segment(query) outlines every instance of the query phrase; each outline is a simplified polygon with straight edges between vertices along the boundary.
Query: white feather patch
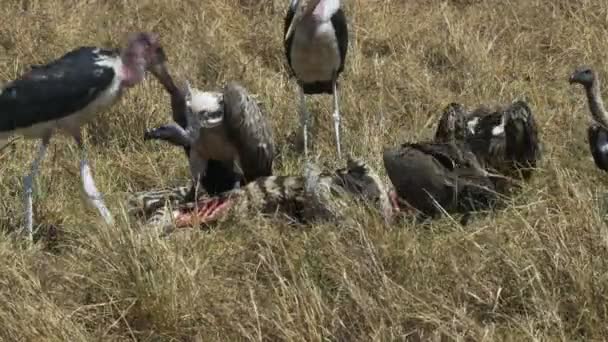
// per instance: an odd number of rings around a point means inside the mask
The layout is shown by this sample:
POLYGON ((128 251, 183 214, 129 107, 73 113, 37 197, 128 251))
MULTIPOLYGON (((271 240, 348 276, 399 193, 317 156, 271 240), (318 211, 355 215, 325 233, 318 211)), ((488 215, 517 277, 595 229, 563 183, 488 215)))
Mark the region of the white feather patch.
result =
POLYGON ((337 12, 340 7, 340 0, 321 0, 317 6, 314 10, 312 14, 313 16, 322 22, 325 22, 331 20, 331 17, 337 12))
POLYGON ((600 130, 599 134, 598 135, 597 146, 598 144, 598 150, 602 152, 603 153, 608 153, 608 135, 604 130, 600 130))
POLYGON ((195 88, 192 88, 191 93, 190 107, 193 111, 198 112, 205 111, 212 112, 217 112, 220 108, 220 102, 222 94, 218 92, 204 92, 199 90, 195 88))
POLYGON ((477 117, 473 119, 468 121, 467 124, 467 128, 471 134, 474 134, 476 129, 476 127, 479 121, 479 118, 477 117))
POLYGON ((497 126, 492 129, 492 135, 497 136, 502 135, 504 132, 504 125, 500 124, 502 125, 497 126))

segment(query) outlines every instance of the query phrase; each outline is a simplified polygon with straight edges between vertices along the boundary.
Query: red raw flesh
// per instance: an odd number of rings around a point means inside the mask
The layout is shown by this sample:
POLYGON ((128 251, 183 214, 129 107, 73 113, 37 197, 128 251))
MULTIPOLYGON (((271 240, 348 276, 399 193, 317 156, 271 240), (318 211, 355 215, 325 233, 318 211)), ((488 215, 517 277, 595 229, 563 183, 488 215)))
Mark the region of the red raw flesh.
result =
POLYGON ((213 222, 227 212, 232 206, 232 201, 229 199, 215 197, 199 201, 198 206, 198 210, 195 215, 194 208, 192 209, 180 210, 175 219, 175 224, 177 228, 197 226, 197 224, 213 222))
POLYGON ((389 193, 389 197, 392 205, 395 212, 399 212, 400 210, 400 208, 398 198, 396 191, 390 191, 389 193))
POLYGON ((416 210, 406 202, 400 199, 396 192, 397 191, 391 190, 393 191, 389 191, 389 197, 393 207, 394 212, 397 213, 401 212, 402 213, 406 213, 413 214, 417 211, 416 210))

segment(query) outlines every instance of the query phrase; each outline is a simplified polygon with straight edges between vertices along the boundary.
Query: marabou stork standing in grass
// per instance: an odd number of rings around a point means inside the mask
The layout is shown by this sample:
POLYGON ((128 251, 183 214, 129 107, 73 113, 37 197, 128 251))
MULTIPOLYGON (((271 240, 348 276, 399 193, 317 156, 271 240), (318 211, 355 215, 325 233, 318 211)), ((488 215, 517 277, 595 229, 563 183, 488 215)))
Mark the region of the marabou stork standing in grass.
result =
POLYGON ((333 94, 334 102, 333 120, 338 157, 341 158, 340 123, 341 119, 337 86, 338 78, 344 68, 348 45, 348 30, 346 17, 340 6, 340 0, 292 0, 285 19, 284 32, 286 58, 290 68, 298 83, 300 123, 305 155, 308 155, 308 127, 310 116, 306 106, 305 95, 320 94, 333 94))
POLYGON ((255 99, 240 85, 234 82, 230 82, 223 88, 222 92, 204 92, 188 86, 185 92, 186 103, 185 114, 187 124, 186 128, 174 122, 148 131, 144 136, 144 140, 163 140, 188 149, 191 173, 195 188, 199 179, 207 173, 210 160, 215 160, 227 170, 236 170, 240 169, 237 173, 241 174, 234 187, 246 184, 260 177, 271 176, 275 150, 272 131, 265 115, 255 99))
POLYGON ((81 127, 97 113, 107 108, 117 101, 125 88, 130 88, 144 80, 146 70, 150 70, 159 81, 167 84, 172 82, 165 65, 166 57, 156 34, 143 32, 130 35, 126 48, 122 52, 89 46, 77 48, 48 64, 35 66, 19 78, 10 82, 0 89, 0 147, 12 134, 19 134, 31 139, 42 139, 28 175, 24 179, 26 219, 24 230, 31 240, 33 232, 33 221, 32 198, 33 183, 54 131, 59 131, 73 137, 81 151, 80 171, 84 190, 88 199, 97 209, 108 224, 113 224, 113 218, 103 201, 92 177, 86 151, 81 134, 81 127))
POLYGON ((594 121, 588 128, 588 143, 595 163, 598 168, 604 171, 608 171, 608 113, 605 108, 601 95, 600 86, 600 81, 596 72, 588 66, 582 66, 575 70, 569 79, 569 84, 580 84, 584 87, 590 112, 594 121))

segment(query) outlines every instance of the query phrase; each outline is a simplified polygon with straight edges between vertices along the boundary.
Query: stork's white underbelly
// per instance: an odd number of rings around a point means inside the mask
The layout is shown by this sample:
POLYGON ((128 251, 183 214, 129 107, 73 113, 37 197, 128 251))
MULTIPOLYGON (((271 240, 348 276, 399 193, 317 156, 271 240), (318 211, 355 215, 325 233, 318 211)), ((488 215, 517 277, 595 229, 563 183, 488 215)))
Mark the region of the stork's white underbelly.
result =
POLYGON ((304 82, 331 81, 333 74, 339 67, 341 63, 341 59, 334 29, 331 22, 326 22, 317 27, 313 32, 307 32, 306 28, 299 28, 295 30, 290 52, 291 56, 291 64, 295 74, 299 80, 304 82))

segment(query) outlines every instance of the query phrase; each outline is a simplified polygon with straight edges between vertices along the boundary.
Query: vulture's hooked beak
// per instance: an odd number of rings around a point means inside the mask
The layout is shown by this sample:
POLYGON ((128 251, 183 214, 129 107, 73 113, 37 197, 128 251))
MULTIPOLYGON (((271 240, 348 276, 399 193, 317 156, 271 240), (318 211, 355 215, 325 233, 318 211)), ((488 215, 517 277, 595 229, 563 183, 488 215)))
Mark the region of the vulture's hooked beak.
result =
POLYGON ((299 0, 298 4, 293 17, 284 38, 286 42, 292 35, 297 25, 302 19, 306 15, 311 14, 317 6, 321 0, 299 0))
POLYGON ((217 113, 217 115, 213 116, 208 116, 204 118, 201 121, 201 126, 204 128, 209 129, 214 128, 222 124, 224 118, 223 113, 217 113))
POLYGON ((224 118, 222 117, 218 117, 216 118, 210 118, 201 122, 201 126, 204 128, 214 128, 220 125, 221 125, 224 120, 224 118))
POLYGON ((224 123, 224 116, 225 110, 223 94, 215 93, 214 95, 218 105, 218 110, 207 111, 203 112, 201 118, 200 123, 202 128, 206 128, 209 129, 217 127, 224 123))

